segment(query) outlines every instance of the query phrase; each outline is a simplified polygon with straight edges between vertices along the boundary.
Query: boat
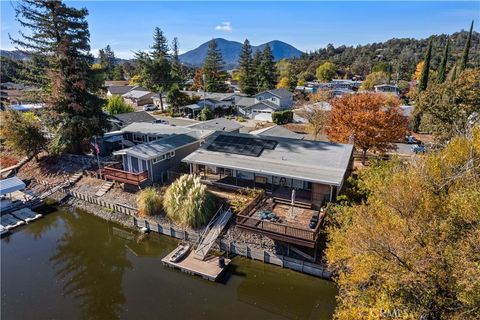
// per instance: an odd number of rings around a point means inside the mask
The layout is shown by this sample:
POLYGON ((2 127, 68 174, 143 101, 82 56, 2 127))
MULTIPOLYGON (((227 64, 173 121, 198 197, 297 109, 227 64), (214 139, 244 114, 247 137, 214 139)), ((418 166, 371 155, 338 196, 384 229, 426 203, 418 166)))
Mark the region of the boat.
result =
POLYGON ((190 245, 186 244, 187 245, 181 245, 175 249, 170 258, 170 262, 175 262, 173 263, 180 261, 188 252, 190 248, 190 245))

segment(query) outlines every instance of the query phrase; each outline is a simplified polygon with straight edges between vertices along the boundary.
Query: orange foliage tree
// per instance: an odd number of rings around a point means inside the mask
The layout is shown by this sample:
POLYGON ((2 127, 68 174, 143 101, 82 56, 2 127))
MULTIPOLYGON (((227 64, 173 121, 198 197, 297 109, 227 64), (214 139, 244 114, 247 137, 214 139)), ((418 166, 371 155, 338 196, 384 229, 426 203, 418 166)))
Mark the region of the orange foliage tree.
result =
POLYGON ((326 132, 330 140, 341 143, 347 143, 353 139, 355 148, 362 149, 362 164, 365 164, 367 150, 373 149, 376 151, 383 152, 395 148, 393 143, 403 138, 407 130, 407 119, 403 116, 399 107, 399 100, 393 97, 375 93, 362 93, 351 95, 345 95, 331 100, 332 108, 326 132))

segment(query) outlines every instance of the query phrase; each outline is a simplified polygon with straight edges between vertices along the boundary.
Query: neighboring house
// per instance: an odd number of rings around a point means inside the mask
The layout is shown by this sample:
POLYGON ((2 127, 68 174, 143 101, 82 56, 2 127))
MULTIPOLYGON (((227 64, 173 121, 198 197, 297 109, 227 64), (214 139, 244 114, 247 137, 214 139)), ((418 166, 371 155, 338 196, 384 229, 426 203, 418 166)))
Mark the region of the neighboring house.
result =
POLYGON ((5 83, 1 83, 0 86, 1 89, 10 90, 21 90, 25 89, 25 85, 24 84, 9 82, 3 82, 5 83))
POLYGON ((277 137, 295 139, 301 140, 305 138, 305 135, 294 132, 283 127, 278 125, 268 127, 252 131, 249 132, 249 134, 267 137, 277 137))
POLYGON ((158 107, 159 110, 163 111, 167 111, 169 106, 168 102, 167 101, 166 96, 162 95, 162 102, 160 100, 160 95, 157 93, 152 96, 152 101, 154 105, 158 107), (163 102, 163 107, 162 109, 162 104, 163 102))
POLYGON ((358 89, 361 85, 363 81, 358 81, 346 79, 332 79, 328 84, 328 85, 331 89, 350 90, 354 91, 358 89))
POLYGON ((123 95, 130 91, 134 88, 134 86, 126 85, 111 85, 107 87, 107 97, 111 97, 115 95, 123 95))
POLYGON ((399 95, 400 93, 400 91, 397 85, 389 84, 380 84, 382 85, 378 85, 374 86, 374 88, 375 92, 380 93, 384 93, 388 94, 399 95))
POLYGON ((109 120, 112 125, 112 130, 119 130, 124 127, 133 123, 138 122, 143 122, 152 123, 158 119, 147 112, 143 111, 139 111, 137 112, 133 112, 110 115, 109 120))
POLYGON ((237 107, 239 113, 247 117, 252 119, 272 122, 272 113, 277 111, 281 111, 291 109, 293 105, 293 94, 285 89, 281 89, 275 89, 262 92, 255 95, 254 99, 253 104, 246 106, 242 106, 238 105, 243 101, 241 100, 239 101, 237 107))
POLYGON ((153 103, 153 97, 155 94, 149 91, 142 87, 138 86, 131 89, 131 90, 121 96, 123 97, 125 102, 133 106, 142 106, 146 104, 150 104, 153 103))
POLYGON ((352 94, 356 92, 355 91, 348 89, 332 89, 331 92, 333 97, 337 97, 348 94, 352 94))
POLYGON ((206 130, 220 131, 238 133, 241 128, 244 126, 235 121, 224 118, 217 118, 210 120, 201 122, 186 126, 186 127, 191 129, 206 130))
POLYGON ((216 108, 220 108, 225 111, 229 110, 234 111, 236 103, 243 95, 236 93, 214 93, 191 91, 182 91, 183 93, 188 95, 191 97, 195 97, 199 98, 197 103, 181 107, 180 110, 188 114, 192 114, 193 117, 196 117, 203 108, 206 107, 210 108, 213 112, 216 108))
POLYGON ((110 140, 121 145, 121 149, 113 152, 113 155, 119 158, 119 163, 109 166, 104 169, 104 174, 107 179, 117 181, 131 185, 142 187, 152 182, 164 182, 166 178, 168 170, 179 164, 181 159, 199 147, 207 137, 211 135, 215 131, 207 130, 199 130, 182 127, 176 127, 159 123, 135 122, 115 132, 111 132, 105 135, 104 140, 110 140))
POLYGON ((6 108, 16 111, 26 112, 38 110, 42 110, 42 109, 46 108, 46 104, 42 103, 34 103, 30 104, 23 104, 11 105, 6 108))
POLYGON ((204 180, 215 176, 213 183, 218 183, 237 186, 247 186, 265 189, 267 193, 276 196, 289 198, 294 188, 298 199, 307 202, 318 209, 324 201, 333 201, 341 190, 353 167, 353 146, 348 144, 340 144, 325 142, 276 137, 252 136, 251 134, 225 133, 215 132, 203 146, 183 159, 185 163, 190 164, 190 172, 203 175, 204 180))
POLYGON ((121 156, 122 170, 140 175, 149 182, 163 182, 167 180, 167 171, 179 165, 182 159, 198 148, 207 136, 213 132, 197 130, 191 130, 183 133, 178 133, 172 134, 151 142, 140 144, 114 152, 114 156, 121 156))

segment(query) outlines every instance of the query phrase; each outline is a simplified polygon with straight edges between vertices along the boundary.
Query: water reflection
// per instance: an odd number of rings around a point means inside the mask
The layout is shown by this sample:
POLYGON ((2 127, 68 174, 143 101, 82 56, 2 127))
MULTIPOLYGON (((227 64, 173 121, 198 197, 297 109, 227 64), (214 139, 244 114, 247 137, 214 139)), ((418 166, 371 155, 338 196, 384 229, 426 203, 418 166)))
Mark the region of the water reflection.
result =
POLYGON ((125 271, 132 268, 132 263, 128 260, 124 240, 113 234, 112 224, 92 223, 93 216, 72 211, 62 217, 65 224, 65 232, 57 241, 55 253, 49 259, 55 271, 55 276, 63 282, 63 289, 64 295, 70 296, 80 305, 82 318, 87 319, 118 319, 125 303, 125 297, 122 286, 122 281, 125 271))

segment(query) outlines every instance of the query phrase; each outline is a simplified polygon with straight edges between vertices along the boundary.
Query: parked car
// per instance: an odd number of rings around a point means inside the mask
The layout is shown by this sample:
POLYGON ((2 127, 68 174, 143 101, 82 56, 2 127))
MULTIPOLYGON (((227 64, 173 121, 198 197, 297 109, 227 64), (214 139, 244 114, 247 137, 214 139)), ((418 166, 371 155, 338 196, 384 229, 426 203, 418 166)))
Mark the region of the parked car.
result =
POLYGON ((410 144, 421 144, 421 141, 415 138, 414 136, 409 135, 405 137, 405 143, 410 144))
POLYGON ((412 151, 416 154, 421 153, 425 153, 427 150, 426 146, 422 144, 420 144, 412 146, 412 151))
POLYGON ((158 119, 154 121, 154 123, 158 123, 167 125, 170 123, 166 120, 160 119, 158 119))
POLYGON ((158 107, 156 105, 152 104, 147 104, 143 106, 143 110, 146 111, 153 111, 157 109, 158 107))

